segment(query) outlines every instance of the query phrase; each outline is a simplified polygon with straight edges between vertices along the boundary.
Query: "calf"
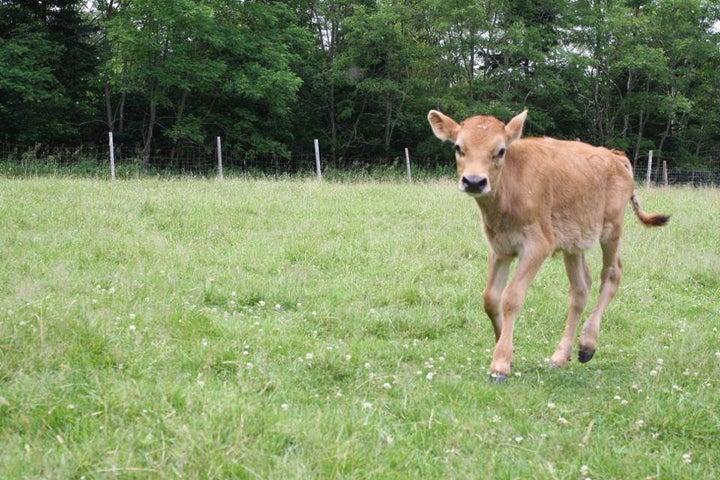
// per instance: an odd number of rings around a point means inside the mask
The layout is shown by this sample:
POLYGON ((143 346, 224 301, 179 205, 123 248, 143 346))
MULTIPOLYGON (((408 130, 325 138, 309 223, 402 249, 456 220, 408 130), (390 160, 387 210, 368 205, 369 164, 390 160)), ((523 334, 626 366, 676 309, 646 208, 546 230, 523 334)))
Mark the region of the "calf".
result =
POLYGON ((490 371, 491 379, 502 381, 509 375, 512 363, 514 322, 523 304, 527 290, 545 260, 556 251, 562 251, 566 271, 570 284, 570 304, 565 331, 550 361, 553 366, 564 366, 570 361, 575 334, 588 299, 592 280, 584 252, 600 242, 603 261, 599 299, 597 305, 585 323, 579 341, 579 362, 588 362, 595 353, 602 314, 617 291, 622 272, 618 250, 626 205, 630 201, 639 220, 646 226, 664 226, 670 216, 643 212, 634 193, 634 182, 629 161, 624 153, 573 141, 563 141, 550 138, 520 138, 527 115, 525 110, 506 125, 491 116, 474 116, 460 123, 433 109, 427 116, 434 133, 440 140, 453 142, 459 177, 459 189, 473 197, 479 206, 489 247, 489 274, 484 294, 484 307, 493 324, 496 340, 490 371), (517 256, 518 264, 514 275, 507 285, 511 263, 517 256))

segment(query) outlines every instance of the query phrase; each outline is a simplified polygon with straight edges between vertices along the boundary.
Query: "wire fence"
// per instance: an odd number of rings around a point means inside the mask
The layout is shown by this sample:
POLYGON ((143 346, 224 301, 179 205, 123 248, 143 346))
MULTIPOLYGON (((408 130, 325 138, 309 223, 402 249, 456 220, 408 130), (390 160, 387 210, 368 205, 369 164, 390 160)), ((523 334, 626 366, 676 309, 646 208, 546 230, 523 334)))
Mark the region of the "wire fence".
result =
MULTIPOLYGON (((410 178, 412 168, 412 178, 449 177, 454 176, 455 168, 450 157, 425 158, 413 157, 411 151, 400 152, 394 157, 370 161, 353 159, 335 158, 325 154, 305 153, 294 154, 289 157, 248 155, 230 146, 223 146, 219 165, 217 148, 187 147, 153 151, 148 162, 143 161, 140 147, 115 144, 114 149, 114 160, 118 178, 136 177, 148 175, 187 175, 211 177, 217 175, 222 170, 226 176, 256 177, 315 176, 318 159, 324 178, 344 179, 382 177, 410 178)), ((22 177, 47 174, 110 177, 110 149, 108 145, 51 146, 45 145, 25 146, 0 143, 0 175, 22 177)), ((648 175, 647 165, 642 165, 642 160, 635 165, 634 174, 638 184, 707 186, 720 187, 720 162, 712 168, 703 169, 678 167, 654 166, 648 175)))

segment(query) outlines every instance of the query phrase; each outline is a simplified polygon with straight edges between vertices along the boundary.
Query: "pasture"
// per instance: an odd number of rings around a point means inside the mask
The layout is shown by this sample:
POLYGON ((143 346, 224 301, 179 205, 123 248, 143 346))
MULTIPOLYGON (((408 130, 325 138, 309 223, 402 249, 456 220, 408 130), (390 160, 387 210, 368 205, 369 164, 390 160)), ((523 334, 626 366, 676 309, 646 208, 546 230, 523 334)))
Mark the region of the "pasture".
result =
MULTIPOLYGON (((98 180, 40 178, 0 181, 0 478, 304 478, 695 479, 720 477, 720 190, 637 189, 645 210, 673 214, 668 227, 650 230, 640 226, 628 207, 621 253, 625 270, 619 292, 606 313, 594 359, 583 366, 575 359, 564 369, 551 369, 547 363, 562 333, 567 309, 567 283, 561 258, 548 261, 533 284, 516 326, 514 375, 503 385, 489 384, 487 376, 494 338, 481 298, 488 266, 478 209, 450 180, 410 184, 386 182, 339 183, 296 180, 126 180, 112 184, 98 180)), ((597 297, 599 252, 596 248, 587 259, 595 280, 590 306, 597 297)))

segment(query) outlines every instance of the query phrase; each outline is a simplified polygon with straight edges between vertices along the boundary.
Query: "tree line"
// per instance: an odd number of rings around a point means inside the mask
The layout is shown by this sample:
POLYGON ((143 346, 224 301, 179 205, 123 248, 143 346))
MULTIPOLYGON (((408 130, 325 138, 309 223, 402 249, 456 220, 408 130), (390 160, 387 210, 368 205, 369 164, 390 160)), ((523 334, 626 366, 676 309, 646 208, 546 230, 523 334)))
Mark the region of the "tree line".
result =
POLYGON ((720 3, 712 0, 99 0, 1 0, 0 5, 0 141, 17 145, 102 143, 111 130, 117 142, 135 145, 144 164, 152 165, 153 152, 191 146, 212 149, 217 135, 238 154, 250 158, 269 156, 283 158, 311 150, 315 137, 333 162, 388 162, 410 145, 417 158, 447 158, 449 152, 433 140, 425 116, 431 107, 459 119, 482 112, 506 120, 523 109, 529 109, 528 134, 580 139, 625 150, 636 159, 651 149, 671 165, 717 168, 720 145, 720 3))

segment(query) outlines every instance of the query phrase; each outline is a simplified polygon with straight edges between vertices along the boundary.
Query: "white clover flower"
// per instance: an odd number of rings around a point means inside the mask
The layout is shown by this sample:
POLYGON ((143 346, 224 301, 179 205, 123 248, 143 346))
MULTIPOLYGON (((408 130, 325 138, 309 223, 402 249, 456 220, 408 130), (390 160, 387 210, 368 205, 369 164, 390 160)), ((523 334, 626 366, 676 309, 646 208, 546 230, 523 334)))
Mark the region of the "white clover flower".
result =
POLYGON ((547 404, 547 408, 550 409, 555 409, 556 407, 556 405, 552 402, 550 402, 547 404))
POLYGON ((368 409, 372 408, 372 403, 365 401, 362 404, 362 409, 368 409))
POLYGON ((136 326, 132 324, 130 325, 129 325, 128 329, 131 331, 136 331, 136 326))
POLYGON ((434 372, 430 372, 426 375, 426 379, 428 380, 432 380, 434 378, 435 374, 434 372))
POLYGON ((305 359, 310 360, 314 359, 313 358, 313 354, 308 352, 308 353, 305 354, 305 359))
POLYGON ((392 388, 392 385, 389 383, 387 382, 382 385, 382 387, 387 390, 388 390, 392 388))
POLYGON ((688 464, 692 462, 692 452, 688 452, 688 453, 683 454, 683 461, 688 464))
POLYGON ((283 403, 281 406, 281 409, 284 411, 288 411, 290 407, 287 403, 283 403))
POLYGON ((657 376, 658 374, 657 370, 654 369, 649 372, 649 374, 652 378, 653 377, 657 376))
POLYGON ((260 307, 264 307, 266 304, 266 302, 262 300, 261 299, 258 303, 258 304, 260 307))
POLYGON ((561 425, 565 426, 569 424, 569 421, 565 418, 563 417, 559 417, 558 419, 558 423, 561 425))

